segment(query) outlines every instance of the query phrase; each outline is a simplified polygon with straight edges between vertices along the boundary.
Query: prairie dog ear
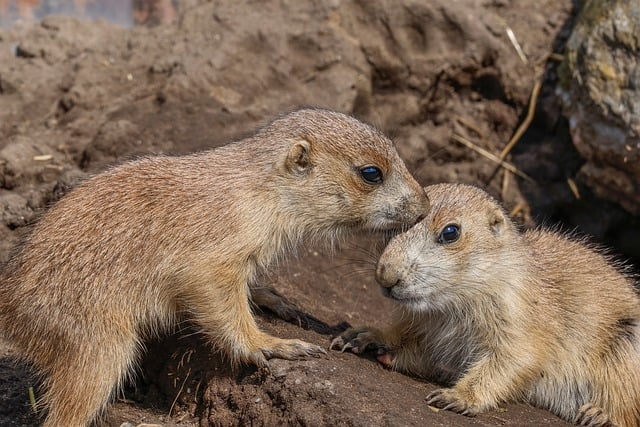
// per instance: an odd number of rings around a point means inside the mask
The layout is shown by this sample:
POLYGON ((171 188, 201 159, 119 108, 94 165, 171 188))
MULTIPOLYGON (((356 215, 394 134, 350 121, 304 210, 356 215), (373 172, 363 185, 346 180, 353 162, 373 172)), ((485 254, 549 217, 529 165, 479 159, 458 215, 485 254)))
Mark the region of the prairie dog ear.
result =
POLYGON ((489 213, 489 227, 493 234, 497 236, 502 235, 507 227, 507 220, 502 210, 498 208, 493 208, 489 213))
POLYGON ((286 169, 292 173, 301 174, 305 173, 310 167, 310 143, 305 140, 296 140, 289 148, 285 162, 286 169))

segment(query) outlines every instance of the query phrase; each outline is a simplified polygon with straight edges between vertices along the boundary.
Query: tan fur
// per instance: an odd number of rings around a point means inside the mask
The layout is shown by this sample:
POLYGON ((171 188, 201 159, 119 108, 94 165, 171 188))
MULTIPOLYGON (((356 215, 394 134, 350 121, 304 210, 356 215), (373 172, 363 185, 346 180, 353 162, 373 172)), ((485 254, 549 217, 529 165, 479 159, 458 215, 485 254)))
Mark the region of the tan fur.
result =
MULTIPOLYGON (((264 366, 271 357, 292 359, 321 353, 322 348, 299 340, 275 338, 259 330, 250 310, 249 292, 259 272, 306 240, 333 240, 353 230, 385 230, 415 223, 429 208, 423 190, 409 174, 390 141, 374 129, 346 115, 323 110, 299 110, 275 120, 252 137, 214 150, 181 157, 151 157, 131 162, 98 175, 73 190, 43 216, 19 254, 11 261, 0 286, 0 327, 17 349, 44 375, 46 390, 44 401, 50 410, 44 426, 83 426, 95 419, 136 362, 145 336, 170 329, 179 315, 186 314, 200 326, 215 348, 225 351, 233 363, 253 363, 264 366), (385 173, 382 185, 365 184, 358 168, 376 164, 385 173)), ((265 292, 257 292, 258 298, 267 299, 265 292)))
POLYGON ((491 409, 505 401, 524 401, 549 410, 568 421, 591 426, 613 424, 621 426, 640 426, 640 300, 630 277, 626 276, 623 268, 583 241, 546 230, 519 233, 497 203, 480 189, 464 185, 441 184, 425 188, 432 205, 431 213, 412 229, 395 237, 388 245, 379 261, 376 276, 386 294, 400 303, 401 310, 394 325, 386 331, 364 328, 348 330, 332 343, 332 347, 362 351, 373 348, 378 350, 380 361, 389 363, 392 368, 454 386, 434 391, 426 398, 429 404, 471 415, 491 409), (447 224, 459 224, 462 236, 454 243, 438 243, 438 237, 447 224))

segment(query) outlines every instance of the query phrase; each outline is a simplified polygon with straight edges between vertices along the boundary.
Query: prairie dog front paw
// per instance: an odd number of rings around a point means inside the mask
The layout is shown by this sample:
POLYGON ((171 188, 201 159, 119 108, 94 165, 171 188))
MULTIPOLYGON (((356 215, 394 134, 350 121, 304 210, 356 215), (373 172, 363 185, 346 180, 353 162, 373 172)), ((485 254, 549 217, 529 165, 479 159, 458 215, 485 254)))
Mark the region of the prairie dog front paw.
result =
POLYGON ((330 351, 334 349, 342 352, 349 350, 353 353, 358 354, 366 352, 371 352, 377 355, 383 355, 388 353, 392 350, 384 341, 381 331, 374 328, 362 327, 357 328, 350 328, 340 334, 340 335, 333 339, 329 347, 330 351))
POLYGON ((600 408, 591 403, 587 403, 580 408, 574 420, 573 420, 575 424, 582 426, 595 427, 608 426, 612 425, 608 415, 600 408))
POLYGON ((449 410, 455 412, 468 416, 474 416, 481 412, 480 407, 470 400, 457 390, 454 388, 442 388, 434 391, 429 394, 426 399, 428 405, 434 406, 445 410, 449 410))
POLYGON ((272 339, 267 345, 259 348, 266 359, 277 358, 289 360, 294 360, 303 359, 309 357, 319 357, 326 354, 326 352, 322 347, 296 339, 272 339))

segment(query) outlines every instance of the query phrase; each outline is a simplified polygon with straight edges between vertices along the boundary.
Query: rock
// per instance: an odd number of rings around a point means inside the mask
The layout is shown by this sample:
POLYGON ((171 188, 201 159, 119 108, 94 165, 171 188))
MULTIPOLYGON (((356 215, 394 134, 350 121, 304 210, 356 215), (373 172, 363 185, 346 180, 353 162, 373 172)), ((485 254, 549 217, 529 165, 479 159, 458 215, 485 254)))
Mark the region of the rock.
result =
POLYGON ((632 214, 640 215, 640 4, 635 0, 590 0, 585 3, 567 45, 565 62, 561 71, 561 84, 559 90, 570 125, 571 134, 575 146, 587 162, 577 176, 600 197, 616 202, 632 214))
POLYGON ((0 214, 3 223, 11 229, 13 229, 24 226, 33 220, 35 214, 32 209, 28 206, 28 201, 23 197, 14 193, 8 193, 0 196, 0 214))

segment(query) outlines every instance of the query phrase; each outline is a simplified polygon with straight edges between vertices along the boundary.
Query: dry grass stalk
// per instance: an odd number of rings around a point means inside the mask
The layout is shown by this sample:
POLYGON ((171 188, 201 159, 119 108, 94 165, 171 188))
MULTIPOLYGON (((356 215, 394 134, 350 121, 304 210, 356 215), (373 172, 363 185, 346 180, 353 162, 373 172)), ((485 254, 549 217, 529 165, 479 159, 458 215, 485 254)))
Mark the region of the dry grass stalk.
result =
POLYGON ((501 160, 505 158, 517 143, 528 128, 532 121, 534 117, 535 113, 535 109, 542 84, 540 80, 537 80, 532 90, 529 102, 527 114, 524 120, 520 125, 499 156, 501 160))
POLYGON ((513 165, 505 161, 497 156, 478 146, 466 138, 458 134, 454 133, 451 138, 455 141, 469 148, 488 159, 496 163, 500 166, 509 171, 524 179, 533 183, 537 183, 534 179, 530 177, 513 165))

